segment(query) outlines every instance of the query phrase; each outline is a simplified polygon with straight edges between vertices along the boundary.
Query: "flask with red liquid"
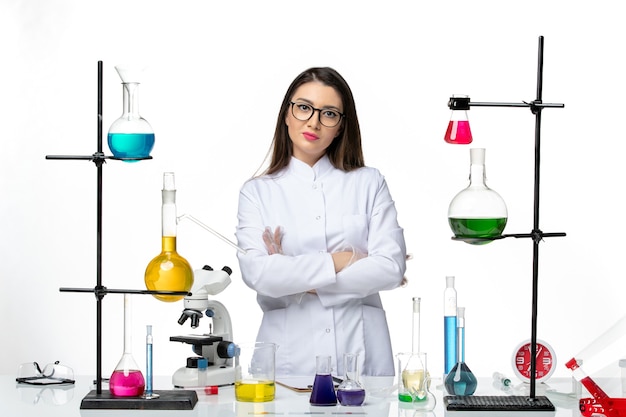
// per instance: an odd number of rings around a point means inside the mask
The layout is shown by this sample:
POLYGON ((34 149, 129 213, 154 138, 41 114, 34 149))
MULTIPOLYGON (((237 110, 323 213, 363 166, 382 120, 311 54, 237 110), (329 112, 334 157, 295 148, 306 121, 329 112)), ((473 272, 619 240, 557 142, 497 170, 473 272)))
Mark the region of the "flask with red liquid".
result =
POLYGON ((130 294, 124 294, 124 351, 122 357, 118 363, 110 378, 109 387, 110 391, 113 396, 124 397, 138 397, 143 395, 145 388, 145 380, 143 375, 133 357, 131 350, 131 313, 130 294))
MULTIPOLYGON (((452 111, 451 116, 444 138, 447 143, 454 144, 470 144, 473 140, 468 119, 466 109, 456 109, 452 111)), ((451 98, 452 101, 456 97, 462 97, 467 98, 467 96, 460 96, 456 95, 451 98)))

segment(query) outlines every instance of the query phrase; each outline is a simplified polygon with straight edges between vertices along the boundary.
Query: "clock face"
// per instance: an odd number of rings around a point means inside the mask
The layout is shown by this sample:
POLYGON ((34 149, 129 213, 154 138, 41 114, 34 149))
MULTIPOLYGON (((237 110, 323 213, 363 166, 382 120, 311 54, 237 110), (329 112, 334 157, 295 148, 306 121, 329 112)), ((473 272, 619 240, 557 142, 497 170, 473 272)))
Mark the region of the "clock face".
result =
MULTIPOLYGON (((537 340, 536 345, 535 368, 535 382, 542 382, 548 379, 553 373, 556 367, 556 356, 555 352, 550 345, 543 341, 537 340)), ((525 382, 530 381, 530 372, 532 360, 530 339, 521 343, 515 350, 513 354, 513 367, 515 374, 525 382)))

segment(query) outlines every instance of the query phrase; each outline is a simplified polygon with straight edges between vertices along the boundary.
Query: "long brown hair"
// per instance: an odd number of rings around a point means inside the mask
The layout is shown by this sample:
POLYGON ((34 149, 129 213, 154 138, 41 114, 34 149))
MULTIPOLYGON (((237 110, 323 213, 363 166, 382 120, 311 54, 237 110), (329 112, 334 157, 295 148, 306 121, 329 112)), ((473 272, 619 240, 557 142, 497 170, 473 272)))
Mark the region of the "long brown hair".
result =
POLYGON ((295 78, 287 90, 278 115, 274 137, 272 143, 272 154, 270 163, 264 174, 271 174, 276 173, 288 165, 293 154, 293 145, 290 139, 285 121, 293 95, 298 87, 308 82, 317 81, 335 89, 342 99, 344 116, 340 133, 326 150, 329 159, 336 168, 346 171, 350 171, 364 166, 360 129, 354 99, 350 87, 342 76, 334 69, 327 67, 317 67, 307 69, 295 78))

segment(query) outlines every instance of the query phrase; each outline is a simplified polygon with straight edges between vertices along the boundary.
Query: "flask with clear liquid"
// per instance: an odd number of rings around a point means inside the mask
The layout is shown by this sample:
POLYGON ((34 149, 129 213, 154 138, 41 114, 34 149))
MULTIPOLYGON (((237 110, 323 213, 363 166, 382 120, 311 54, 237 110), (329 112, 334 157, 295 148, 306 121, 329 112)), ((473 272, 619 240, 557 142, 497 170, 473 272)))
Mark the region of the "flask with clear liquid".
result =
POLYGON ((133 357, 131 349, 132 344, 131 335, 131 294, 124 294, 124 349, 123 354, 115 369, 110 377, 109 386, 110 391, 113 396, 124 397, 138 397, 144 395, 145 385, 144 377, 133 357))
POLYGON ((359 381, 359 373, 358 354, 352 353, 346 353, 343 355, 344 377, 337 389, 337 399, 340 404, 344 406, 359 406, 363 404, 365 400, 365 390, 363 386, 359 381))
POLYGON ((506 205, 500 194, 486 186, 485 163, 485 148, 471 148, 470 153, 470 167, 469 186, 461 191, 454 197, 449 206, 448 215, 449 224, 456 238, 471 244, 484 244, 501 235, 507 223, 508 214, 506 205))
MULTIPOLYGON (((173 172, 164 173, 162 196, 162 252, 149 262, 145 272, 145 282, 147 290, 168 291, 189 291, 194 283, 193 271, 188 261, 176 251, 177 227, 176 202, 176 192, 173 172)), ((180 300, 184 296, 155 294, 154 297, 162 301, 171 302, 180 300)))
POLYGON ((153 148, 155 141, 155 137, 154 132, 150 124, 139 114, 138 95, 139 80, 141 71, 136 68, 119 66, 115 66, 116 70, 122 80, 123 92, 123 113, 110 127, 107 138, 108 145, 114 157, 121 158, 131 158, 124 161, 129 162, 134 162, 135 160, 148 157, 153 148))
POLYGON ((400 403, 412 403, 413 410, 431 411, 436 407, 436 396, 430 391, 431 379, 427 366, 427 354, 423 352, 418 353, 400 353, 397 355, 398 361, 398 399, 400 403))

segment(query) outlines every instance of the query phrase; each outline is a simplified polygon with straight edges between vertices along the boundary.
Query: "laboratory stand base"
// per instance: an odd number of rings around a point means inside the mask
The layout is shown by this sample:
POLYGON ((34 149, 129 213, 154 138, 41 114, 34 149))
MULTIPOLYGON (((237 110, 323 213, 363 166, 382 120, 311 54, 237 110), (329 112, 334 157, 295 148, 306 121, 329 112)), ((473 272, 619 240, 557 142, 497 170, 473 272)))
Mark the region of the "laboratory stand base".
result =
POLYGON ((80 409, 116 409, 139 410, 192 410, 198 401, 198 397, 196 391, 184 390, 163 390, 153 391, 160 397, 151 399, 146 399, 139 397, 115 397, 108 391, 103 390, 101 394, 97 394, 97 391, 93 390, 84 397, 81 403, 80 409))
POLYGON ((547 397, 543 396, 537 396, 533 399, 527 396, 471 396, 444 396, 444 403, 446 410, 451 411, 547 411, 555 411, 555 407, 547 397))

